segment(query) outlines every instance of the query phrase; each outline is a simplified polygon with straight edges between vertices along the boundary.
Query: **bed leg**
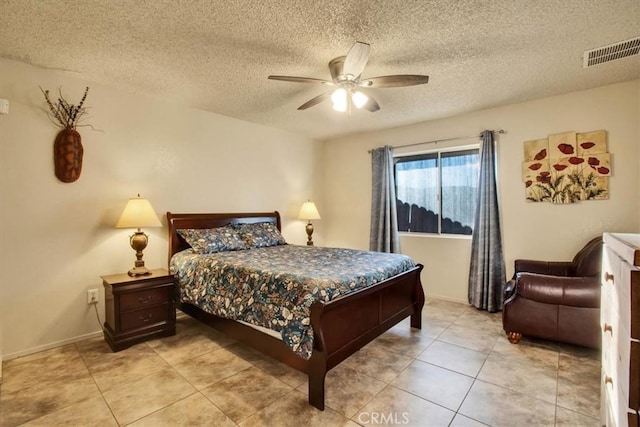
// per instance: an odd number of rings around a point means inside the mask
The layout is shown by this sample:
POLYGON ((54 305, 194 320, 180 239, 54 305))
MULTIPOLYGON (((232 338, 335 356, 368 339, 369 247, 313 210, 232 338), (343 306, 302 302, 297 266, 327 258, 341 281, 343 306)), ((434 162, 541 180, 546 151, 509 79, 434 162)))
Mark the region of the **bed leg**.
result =
POLYGON ((325 408, 324 401, 325 381, 326 371, 317 371, 309 374, 308 378, 309 400, 309 404, 310 404, 318 409, 323 411, 325 408))
POLYGON ((410 320, 410 324, 412 328, 421 329, 421 311, 418 311, 411 315, 410 320))
POLYGON ((416 280, 414 291, 414 312, 410 318, 410 324, 412 328, 421 329, 421 323, 422 318, 421 313, 425 303, 425 297, 420 278, 420 274, 423 268, 423 264, 418 264, 419 269, 418 274, 416 280))

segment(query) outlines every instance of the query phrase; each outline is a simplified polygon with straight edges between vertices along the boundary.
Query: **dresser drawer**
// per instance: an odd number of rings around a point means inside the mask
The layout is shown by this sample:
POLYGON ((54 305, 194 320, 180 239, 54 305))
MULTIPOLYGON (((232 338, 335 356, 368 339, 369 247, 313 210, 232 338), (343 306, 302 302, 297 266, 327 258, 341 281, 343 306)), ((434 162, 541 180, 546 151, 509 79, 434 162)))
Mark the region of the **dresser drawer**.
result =
POLYGON ((140 328, 143 328, 161 322, 166 322, 169 318, 169 304, 165 304, 152 306, 122 314, 121 319, 120 330, 123 332, 140 328))
POLYGON ((120 298, 120 310, 123 311, 135 310, 149 306, 160 304, 167 303, 171 297, 172 288, 168 287, 163 287, 161 288, 155 288, 123 294, 120 298))
POLYGON ((622 279, 620 275, 620 270, 623 260, 609 247, 605 245, 603 249, 602 269, 601 278, 602 290, 610 294, 612 306, 615 311, 619 313, 620 309, 619 305, 621 299, 622 287, 628 286, 628 281, 626 284, 622 279))
POLYGON ((604 371, 603 379, 604 383, 606 409, 609 410, 605 417, 612 422, 607 422, 607 426, 615 426, 617 427, 626 425, 626 420, 627 406, 625 401, 619 388, 617 379, 608 372, 604 371))

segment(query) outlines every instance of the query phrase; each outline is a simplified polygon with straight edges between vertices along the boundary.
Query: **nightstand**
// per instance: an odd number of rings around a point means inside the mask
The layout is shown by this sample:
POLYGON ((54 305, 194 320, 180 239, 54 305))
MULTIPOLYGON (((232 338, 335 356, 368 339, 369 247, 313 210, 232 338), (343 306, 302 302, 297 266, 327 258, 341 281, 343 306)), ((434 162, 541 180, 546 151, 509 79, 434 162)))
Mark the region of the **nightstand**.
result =
POLYGON ((116 352, 148 339, 175 334, 175 323, 176 315, 174 303, 174 276, 163 269, 152 270, 152 275, 132 277, 127 274, 119 274, 102 276, 105 293, 105 308, 106 320, 104 326, 104 336, 111 349, 116 352))

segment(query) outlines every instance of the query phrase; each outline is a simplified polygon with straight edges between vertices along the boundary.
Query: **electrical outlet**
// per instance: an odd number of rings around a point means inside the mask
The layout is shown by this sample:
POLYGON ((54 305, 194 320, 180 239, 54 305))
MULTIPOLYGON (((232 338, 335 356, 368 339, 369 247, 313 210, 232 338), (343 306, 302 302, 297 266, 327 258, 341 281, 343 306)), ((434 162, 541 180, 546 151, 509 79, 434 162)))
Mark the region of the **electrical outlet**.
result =
POLYGON ((87 304, 97 304, 99 301, 98 289, 91 289, 87 291, 87 304))

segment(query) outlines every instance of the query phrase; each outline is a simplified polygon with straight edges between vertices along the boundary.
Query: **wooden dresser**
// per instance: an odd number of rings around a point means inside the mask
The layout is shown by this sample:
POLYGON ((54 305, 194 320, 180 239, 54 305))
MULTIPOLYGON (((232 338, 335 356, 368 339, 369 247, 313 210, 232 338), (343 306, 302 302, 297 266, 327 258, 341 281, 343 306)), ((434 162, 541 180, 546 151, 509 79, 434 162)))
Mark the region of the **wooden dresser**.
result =
POLYGON ((604 243, 601 287, 602 364, 601 403, 601 425, 612 426, 639 426, 640 392, 640 234, 604 233, 604 243))

